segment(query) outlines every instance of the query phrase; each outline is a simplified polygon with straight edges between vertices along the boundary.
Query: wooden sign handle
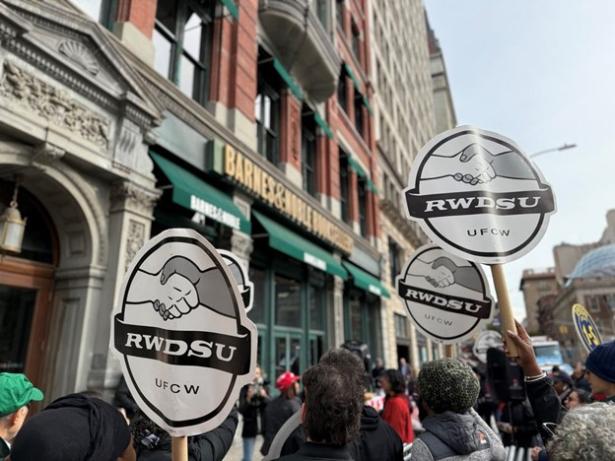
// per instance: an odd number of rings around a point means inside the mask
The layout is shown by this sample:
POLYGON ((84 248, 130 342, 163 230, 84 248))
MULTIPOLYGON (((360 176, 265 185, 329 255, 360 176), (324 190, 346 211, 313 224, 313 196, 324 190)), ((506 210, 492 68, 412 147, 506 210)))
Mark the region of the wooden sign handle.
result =
POLYGON ((186 436, 181 437, 172 437, 172 461, 188 461, 188 440, 186 436))
POLYGON ((507 355, 512 358, 518 357, 518 352, 515 344, 508 340, 508 337, 505 331, 510 330, 516 333, 516 326, 510 300, 506 281, 502 265, 498 264, 495 264, 490 266, 498 301, 500 312, 501 328, 502 336, 507 345, 507 355))

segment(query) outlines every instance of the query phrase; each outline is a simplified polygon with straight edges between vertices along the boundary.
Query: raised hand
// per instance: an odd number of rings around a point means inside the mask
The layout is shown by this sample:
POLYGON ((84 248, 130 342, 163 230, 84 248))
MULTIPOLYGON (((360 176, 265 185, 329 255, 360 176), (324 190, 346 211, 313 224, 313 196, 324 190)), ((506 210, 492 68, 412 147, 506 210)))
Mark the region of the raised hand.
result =
POLYGON ((459 164, 457 168, 458 171, 452 177, 458 181, 473 185, 488 183, 496 177, 496 172, 492 164, 494 159, 493 155, 483 147, 478 144, 471 144, 464 149, 459 155, 459 164))

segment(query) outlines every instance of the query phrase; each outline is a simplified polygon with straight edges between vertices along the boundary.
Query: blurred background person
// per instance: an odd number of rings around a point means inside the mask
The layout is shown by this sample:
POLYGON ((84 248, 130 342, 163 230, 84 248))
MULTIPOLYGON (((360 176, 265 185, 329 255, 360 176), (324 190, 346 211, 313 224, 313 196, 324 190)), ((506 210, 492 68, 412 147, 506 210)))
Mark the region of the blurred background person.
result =
POLYGON ((592 403, 593 399, 592 398, 591 393, 583 389, 573 389, 568 396, 564 402, 565 406, 569 411, 579 406, 587 404, 592 403))
POLYGON ((262 374, 261 368, 257 366, 255 371, 255 375, 252 383, 245 386, 241 389, 239 401, 239 411, 243 418, 242 438, 243 442, 243 461, 251 461, 252 459, 257 436, 262 432, 262 422, 264 413, 269 397, 262 374))
POLYGON ((586 371, 583 363, 579 361, 576 363, 575 368, 571 376, 573 380, 575 388, 584 390, 591 393, 591 387, 589 383, 586 378, 586 371))
POLYGON ((393 369, 387 369, 380 379, 382 388, 386 395, 382 414, 382 418, 397 432, 403 443, 412 443, 414 439, 414 434, 411 415, 411 405, 408 397, 406 394, 406 383, 401 372, 393 369))
POLYGON ((372 386, 376 391, 380 390, 380 383, 378 378, 383 374, 385 370, 382 358, 377 358, 374 366, 371 372, 372 382, 372 386))

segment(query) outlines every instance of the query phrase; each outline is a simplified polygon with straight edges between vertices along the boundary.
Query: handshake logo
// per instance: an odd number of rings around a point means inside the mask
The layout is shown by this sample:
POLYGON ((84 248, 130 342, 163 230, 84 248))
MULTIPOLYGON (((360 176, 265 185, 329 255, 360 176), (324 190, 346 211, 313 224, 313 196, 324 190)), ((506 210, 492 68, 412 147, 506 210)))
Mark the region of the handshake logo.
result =
POLYGON ((112 322, 113 347, 121 357, 122 369, 128 385, 140 408, 155 422, 173 435, 189 435, 208 431, 218 426, 226 416, 238 397, 240 388, 251 380, 256 360, 256 327, 246 316, 246 307, 251 305, 252 285, 237 258, 231 253, 217 250, 195 231, 184 229, 171 229, 154 238, 139 251, 124 279, 120 304, 114 311, 112 322))
POLYGON ((487 321, 492 315, 492 301, 488 292, 488 285, 480 268, 475 264, 448 254, 439 247, 428 245, 418 249, 397 279, 397 290, 414 322, 423 333, 441 342, 455 342, 472 335, 482 321, 487 321))
POLYGON ((419 153, 411 171, 408 188, 404 191, 409 219, 418 220, 427 234, 444 248, 466 258, 486 263, 503 262, 528 251, 546 229, 548 215, 555 210, 554 198, 550 187, 544 181, 540 173, 510 140, 498 135, 469 127, 460 127, 441 134, 428 143, 419 153))

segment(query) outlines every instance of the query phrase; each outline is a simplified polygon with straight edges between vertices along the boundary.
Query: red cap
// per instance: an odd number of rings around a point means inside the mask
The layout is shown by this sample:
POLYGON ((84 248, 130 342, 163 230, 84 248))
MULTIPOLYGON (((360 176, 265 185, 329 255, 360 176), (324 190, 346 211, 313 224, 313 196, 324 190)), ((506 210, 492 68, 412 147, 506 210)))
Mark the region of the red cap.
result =
POLYGON ((288 389, 292 385, 301 379, 292 372, 287 371, 278 377, 276 381, 276 386, 280 391, 284 391, 288 389))

